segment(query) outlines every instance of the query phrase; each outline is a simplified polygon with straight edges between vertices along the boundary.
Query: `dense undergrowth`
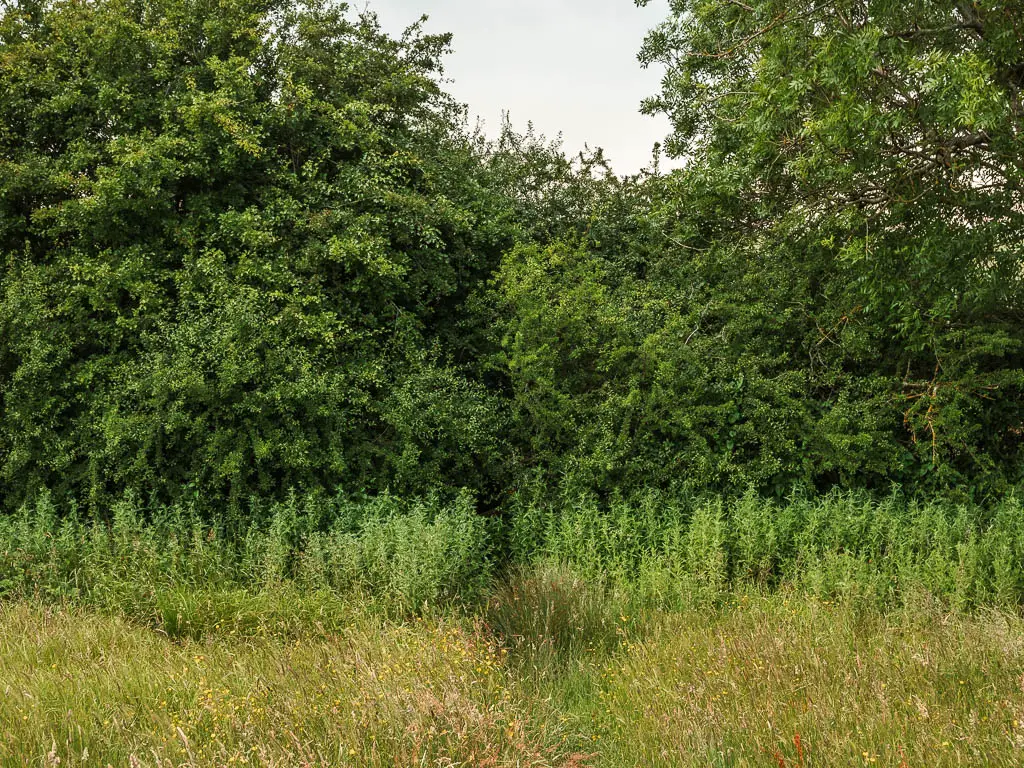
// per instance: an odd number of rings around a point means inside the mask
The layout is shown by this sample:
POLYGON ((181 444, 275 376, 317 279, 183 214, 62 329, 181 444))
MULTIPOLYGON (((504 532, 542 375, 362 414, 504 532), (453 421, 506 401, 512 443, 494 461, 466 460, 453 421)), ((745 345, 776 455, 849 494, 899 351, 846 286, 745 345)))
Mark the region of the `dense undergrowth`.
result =
POLYGON ((766 590, 790 585, 825 599, 843 596, 890 604, 916 592, 928 592, 960 608, 988 604, 1018 606, 1024 598, 1024 507, 1014 496, 989 507, 933 501, 912 501, 897 494, 877 500, 858 493, 835 493, 817 498, 798 498, 779 503, 749 494, 737 500, 686 500, 654 494, 601 506, 587 497, 563 499, 561 504, 519 509, 510 530, 515 560, 523 561, 540 556, 570 564, 590 578, 606 579, 656 603, 685 603, 696 595, 713 599, 745 585, 766 590))
POLYGON ((73 510, 61 515, 46 495, 35 504, 0 520, 0 594, 73 602, 111 608, 152 621, 170 631, 196 631, 223 612, 271 612, 270 596, 328 607, 338 604, 330 595, 360 595, 384 608, 408 614, 429 605, 472 600, 489 579, 491 545, 487 521, 477 515, 468 496, 443 504, 434 499, 405 503, 386 495, 363 503, 315 499, 277 504, 242 527, 228 519, 213 524, 184 507, 148 509, 129 497, 114 506, 104 520, 82 518, 73 510), (210 595, 207 602, 189 607, 188 600, 202 594, 210 595))
POLYGON ((275 596, 294 595, 297 605, 322 612, 355 594, 393 615, 409 616, 453 605, 472 608, 485 601, 490 587, 512 573, 540 565, 564 566, 607 593, 624 594, 632 605, 650 609, 718 603, 736 589, 797 589, 821 599, 845 598, 890 607, 925 593, 955 609, 997 606, 1014 609, 1024 603, 1024 506, 1013 496, 991 507, 837 493, 819 498, 776 502, 749 495, 732 501, 691 499, 652 494, 634 500, 601 504, 587 496, 566 496, 557 505, 523 497, 510 519, 480 517, 469 495, 404 501, 388 495, 362 500, 293 497, 287 502, 248 512, 245 525, 229 518, 213 523, 184 507, 149 507, 128 496, 105 515, 85 519, 73 509, 59 509, 47 495, 0 520, 0 596, 91 605, 146 620, 172 634, 202 632, 205 625, 272 610, 275 596))

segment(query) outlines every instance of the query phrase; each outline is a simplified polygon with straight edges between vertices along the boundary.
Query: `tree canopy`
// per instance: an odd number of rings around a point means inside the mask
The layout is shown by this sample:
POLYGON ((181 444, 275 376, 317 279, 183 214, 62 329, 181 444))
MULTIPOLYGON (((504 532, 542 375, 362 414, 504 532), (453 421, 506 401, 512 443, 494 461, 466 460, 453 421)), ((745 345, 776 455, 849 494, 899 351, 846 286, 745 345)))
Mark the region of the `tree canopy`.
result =
POLYGON ((907 487, 998 494, 1024 479, 1024 9, 1007 2, 848 0, 826 3, 767 0, 672 0, 670 17, 649 35, 640 58, 667 67, 662 90, 643 106, 672 118, 665 149, 684 163, 679 171, 617 178, 598 153, 573 159, 542 138, 506 129, 496 143, 475 134, 440 82, 449 39, 414 26, 397 38, 384 33, 374 16, 323 0, 17 0, 0 4, 0 474, 0 502, 16 503, 44 487, 93 502, 125 488, 172 499, 194 494, 218 503, 305 489, 418 492, 466 486, 493 504, 527 475, 608 493, 656 487, 785 493, 793 487, 907 487))
POLYGON ((550 461, 603 487, 680 483, 698 488, 753 485, 781 492, 795 484, 885 487, 891 483, 969 491, 1004 489, 1021 480, 1024 409, 1024 140, 1021 89, 1024 84, 1024 8, 1003 2, 813 2, 673 0, 670 17, 648 36, 641 59, 667 68, 662 91, 644 106, 673 120, 667 150, 686 164, 673 177, 641 180, 629 204, 600 211, 601 227, 613 226, 625 240, 601 236, 551 249, 520 249, 505 262, 500 290, 509 313, 507 347, 529 440, 550 461))
POLYGON ((0 295, 0 483, 15 498, 38 483, 93 494, 126 485, 178 495, 191 485, 223 497, 275 491, 290 485, 417 484, 424 475, 463 479, 493 452, 497 417, 488 392, 453 366, 451 352, 465 330, 457 309, 471 284, 489 271, 510 242, 510 231, 481 182, 475 150, 458 110, 436 84, 448 38, 410 29, 400 40, 384 35, 373 16, 353 17, 343 5, 244 0, 69 0, 7 4, 0 25, 0 243, 3 273, 0 295))

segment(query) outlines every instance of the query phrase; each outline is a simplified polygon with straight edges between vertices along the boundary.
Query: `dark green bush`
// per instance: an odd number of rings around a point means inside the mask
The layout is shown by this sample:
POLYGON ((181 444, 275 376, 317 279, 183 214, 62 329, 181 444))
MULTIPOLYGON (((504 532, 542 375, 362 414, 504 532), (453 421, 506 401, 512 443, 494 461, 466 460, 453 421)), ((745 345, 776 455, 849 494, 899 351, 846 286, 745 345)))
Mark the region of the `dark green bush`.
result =
POLYGON ((383 33, 372 14, 358 17, 331 1, 221 0, 46 0, 0 5, 0 441, 0 502, 15 507, 42 486, 86 500, 95 511, 128 489, 170 501, 197 495, 207 503, 243 505, 251 497, 281 498, 285 489, 384 488, 420 493, 441 485, 482 487, 500 456, 501 408, 495 396, 474 379, 473 324, 461 304, 496 263, 513 234, 498 193, 488 189, 479 145, 463 128, 463 113, 439 88, 440 58, 449 40, 413 29, 399 40, 383 33))

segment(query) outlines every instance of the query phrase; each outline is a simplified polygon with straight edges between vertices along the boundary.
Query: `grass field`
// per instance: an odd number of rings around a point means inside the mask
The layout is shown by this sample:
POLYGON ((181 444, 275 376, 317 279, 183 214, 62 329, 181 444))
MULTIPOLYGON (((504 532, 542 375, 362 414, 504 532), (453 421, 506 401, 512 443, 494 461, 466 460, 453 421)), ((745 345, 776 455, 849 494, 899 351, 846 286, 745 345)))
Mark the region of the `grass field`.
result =
MULTIPOLYGON (((0 765, 95 766, 624 766, 1015 766, 1024 761, 1024 621, 1009 612, 956 613, 924 598, 887 611, 855 600, 827 602, 797 591, 736 593, 712 608, 629 613, 629 601, 590 586, 563 568, 540 568, 492 590, 486 603, 471 611, 441 611, 399 621, 349 602, 321 601, 320 620, 309 595, 303 608, 274 610, 270 597, 194 594, 190 607, 219 604, 223 618, 194 637, 171 638, 160 629, 97 610, 11 599, 0 606, 0 765), (246 599, 263 601, 247 621, 231 621, 223 605, 246 605, 246 599)), ((284 595, 278 605, 304 605, 284 595)))

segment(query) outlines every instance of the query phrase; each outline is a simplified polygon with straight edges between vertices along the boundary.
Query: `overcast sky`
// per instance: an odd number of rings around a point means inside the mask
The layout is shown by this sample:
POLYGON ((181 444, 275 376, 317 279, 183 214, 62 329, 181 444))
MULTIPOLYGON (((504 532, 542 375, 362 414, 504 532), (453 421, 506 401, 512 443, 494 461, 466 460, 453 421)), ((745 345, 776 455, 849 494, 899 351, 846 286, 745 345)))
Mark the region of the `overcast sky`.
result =
POLYGON ((491 134, 497 130, 503 111, 509 111, 513 124, 522 130, 531 119, 538 130, 550 138, 563 134, 565 148, 573 153, 585 145, 604 147, 617 173, 632 173, 649 164, 652 147, 668 133, 668 121, 639 114, 640 100, 659 91, 660 71, 642 69, 636 57, 647 30, 664 19, 668 0, 653 0, 646 8, 637 8, 632 0, 351 0, 352 7, 375 10, 388 31, 399 32, 423 14, 429 15, 428 31, 454 33, 453 52, 447 59, 445 77, 452 80, 447 89, 460 101, 468 104, 471 117, 480 116, 491 134))

